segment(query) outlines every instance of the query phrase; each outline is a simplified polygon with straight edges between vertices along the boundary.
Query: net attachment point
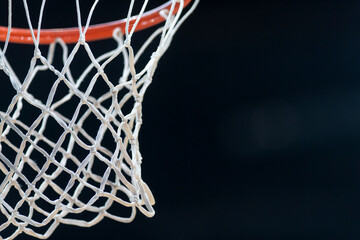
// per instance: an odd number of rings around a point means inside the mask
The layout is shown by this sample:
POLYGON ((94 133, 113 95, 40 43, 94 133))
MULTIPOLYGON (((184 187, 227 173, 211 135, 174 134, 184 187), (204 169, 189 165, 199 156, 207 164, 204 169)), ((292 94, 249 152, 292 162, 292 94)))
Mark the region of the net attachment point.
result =
MULTIPOLYGON (((173 8, 171 12, 174 16, 179 10, 181 10, 191 3, 192 0, 175 1, 175 2, 171 0, 166 3, 152 10, 143 13, 140 20, 137 24, 135 31, 139 31, 156 25, 166 20, 171 9, 173 8)), ((101 24, 92 25, 88 27, 86 34, 86 41, 89 42, 111 38, 115 29, 118 28, 125 32, 126 24, 128 23, 131 29, 136 22, 139 16, 134 16, 129 19, 124 19, 101 24)), ((58 38, 62 39, 64 43, 70 44, 79 41, 79 29, 75 27, 73 28, 42 29, 41 31, 39 44, 51 44, 58 38)), ((9 42, 13 43, 30 44, 34 43, 30 29, 18 28, 11 28, 11 33, 9 42)), ((0 26, 0 41, 6 42, 7 37, 8 27, 0 26)), ((37 31, 35 28, 34 34, 36 37, 37 31)))

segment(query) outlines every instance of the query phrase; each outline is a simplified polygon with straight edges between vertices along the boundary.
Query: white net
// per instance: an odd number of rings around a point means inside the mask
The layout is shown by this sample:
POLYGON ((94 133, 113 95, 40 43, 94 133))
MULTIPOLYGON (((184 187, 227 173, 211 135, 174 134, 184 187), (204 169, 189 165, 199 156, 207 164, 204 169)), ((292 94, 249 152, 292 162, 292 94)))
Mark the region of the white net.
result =
POLYGON ((60 223, 86 227, 94 225, 106 217, 122 222, 129 222, 133 220, 137 209, 150 218, 154 213, 154 199, 150 190, 141 177, 141 165, 142 159, 139 149, 139 131, 142 124, 142 100, 146 90, 150 84, 159 60, 169 46, 173 36, 183 21, 196 7, 197 1, 184 13, 182 0, 173 0, 170 9, 159 14, 165 19, 163 24, 156 28, 136 52, 132 46, 131 41, 138 23, 145 10, 148 1, 144 1, 139 13, 132 13, 135 0, 130 1, 127 23, 133 15, 138 15, 137 20, 133 26, 126 25, 125 30, 113 29, 113 39, 117 47, 96 57, 90 44, 86 41, 86 34, 94 9, 99 1, 95 1, 86 18, 86 23, 82 25, 80 14, 84 14, 78 0, 75 2, 79 29, 79 41, 72 45, 65 44, 61 38, 47 46, 39 44, 43 12, 46 1, 42 1, 36 32, 31 21, 31 14, 26 0, 23 1, 29 28, 32 34, 34 55, 30 59, 30 66, 25 78, 20 80, 7 59, 7 53, 12 26, 12 1, 8 0, 8 26, 7 39, 0 50, 0 68, 5 74, 1 82, 9 81, 15 93, 8 102, 7 108, 0 110, 0 211, 0 239, 12 239, 24 232, 38 238, 48 238, 60 223), (88 65, 79 77, 74 77, 71 70, 77 67, 74 62, 79 51, 86 52, 88 65), (141 69, 137 64, 141 55, 156 41, 156 48, 141 69), (115 79, 110 79, 107 66, 118 61, 122 74, 115 79), (48 92, 40 87, 32 87, 42 76, 46 72, 46 82, 51 85, 48 92), (54 59, 61 51, 62 65, 56 68, 53 63, 54 59), (112 211, 114 205, 120 206, 127 211, 112 211), (98 85, 106 86, 104 91, 99 94, 98 85), (179 6, 179 11, 173 13, 175 6, 179 6), (45 92, 45 100, 38 97, 45 92), (48 53, 43 56, 42 51, 48 53))

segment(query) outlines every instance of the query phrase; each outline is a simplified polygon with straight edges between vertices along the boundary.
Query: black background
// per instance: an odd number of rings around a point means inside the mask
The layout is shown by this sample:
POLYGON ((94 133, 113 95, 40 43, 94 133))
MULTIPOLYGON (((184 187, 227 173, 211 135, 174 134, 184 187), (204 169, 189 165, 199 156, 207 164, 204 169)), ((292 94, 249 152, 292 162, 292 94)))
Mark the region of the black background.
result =
MULTIPOLYGON (((170 48, 161 60, 152 85, 146 94, 144 102, 144 122, 141 132, 141 149, 143 157, 143 177, 152 190, 157 202, 155 206, 156 214, 154 218, 148 219, 139 213, 132 224, 123 224, 107 219, 89 229, 60 225, 50 239, 212 239, 360 239, 360 193, 359 189, 360 175, 359 147, 360 131, 360 1, 218 1, 202 0, 196 11, 184 24, 176 35, 170 48)), ((18 239, 33 239, 22 234, 18 239)), ((113 17, 109 8, 108 18, 113 17)))

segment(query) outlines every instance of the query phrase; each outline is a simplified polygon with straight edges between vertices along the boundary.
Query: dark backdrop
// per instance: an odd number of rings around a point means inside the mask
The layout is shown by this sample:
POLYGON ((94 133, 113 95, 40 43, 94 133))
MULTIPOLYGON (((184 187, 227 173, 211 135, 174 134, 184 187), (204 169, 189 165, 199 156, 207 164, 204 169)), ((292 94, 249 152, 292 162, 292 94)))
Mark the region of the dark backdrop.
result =
MULTIPOLYGON (((155 208, 157 213, 151 220, 139 214, 132 224, 123 224, 106 219, 94 227, 86 229, 60 225, 50 239, 206 239, 360 239, 360 190, 360 145, 360 1, 218 1, 202 0, 198 8, 178 32, 169 50, 161 60, 153 82, 146 95, 144 102, 144 122, 141 133, 141 148, 143 156, 143 177, 153 191, 157 202, 155 208)), ((21 234, 20 239, 31 239, 21 234)))

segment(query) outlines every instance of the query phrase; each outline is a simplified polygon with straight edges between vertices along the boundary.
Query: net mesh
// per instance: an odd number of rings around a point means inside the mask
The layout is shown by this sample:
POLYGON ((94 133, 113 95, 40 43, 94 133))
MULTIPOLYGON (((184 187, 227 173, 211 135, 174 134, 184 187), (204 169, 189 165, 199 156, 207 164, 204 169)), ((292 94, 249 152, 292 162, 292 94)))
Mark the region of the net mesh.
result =
MULTIPOLYGON (((139 150, 139 133, 142 122, 142 101, 146 90, 150 84, 159 60, 169 46, 174 34, 184 20, 196 6, 196 1, 186 13, 182 12, 183 1, 174 0, 169 11, 164 11, 160 13, 165 20, 163 24, 154 30, 136 52, 131 43, 138 21, 132 27, 127 24, 125 30, 115 29, 113 33, 113 40, 116 44, 115 48, 98 56, 94 55, 91 46, 86 40, 86 34, 93 12, 98 1, 95 1, 86 18, 86 24, 81 23, 81 8, 78 0, 76 2, 76 13, 78 17, 79 41, 71 46, 58 39, 48 46, 39 45, 39 39, 44 8, 46 1, 42 1, 36 32, 31 21, 31 14, 26 0, 23 1, 29 28, 32 33, 34 53, 30 60, 30 67, 23 80, 18 77, 7 59, 7 52, 12 25, 12 1, 8 0, 8 30, 7 40, 0 50, 0 67, 7 79, 1 79, 2 82, 9 81, 15 92, 6 108, 0 110, 0 211, 0 235, 2 239, 12 239, 23 232, 38 238, 48 238, 60 223, 86 227, 94 225, 106 217, 122 222, 129 222, 133 220, 137 209, 150 218, 154 213, 154 199, 150 190, 141 177, 141 167, 142 157, 139 150), (76 68, 74 59, 82 50, 86 55, 87 68, 76 78, 70 70, 76 68), (157 47, 143 68, 138 67, 137 63, 142 55, 154 41, 157 47), (110 78, 106 68, 115 61, 122 70, 121 76, 114 79, 110 78), (62 67, 56 67, 53 63, 55 55, 62 51, 62 67), (46 83, 50 86, 48 93, 38 85, 46 71, 46 83), (126 211, 111 211, 114 205, 122 206, 126 211), (181 7, 176 14, 171 13, 176 5, 181 7), (104 92, 99 91, 97 86, 104 86, 104 92), (46 94, 45 98, 41 99, 40 94, 46 94), (44 47, 47 53, 43 55, 44 47)), ((136 13, 139 20, 144 12, 148 1, 144 1, 140 12, 136 13)), ((127 23, 131 18, 134 1, 130 1, 127 23)))

